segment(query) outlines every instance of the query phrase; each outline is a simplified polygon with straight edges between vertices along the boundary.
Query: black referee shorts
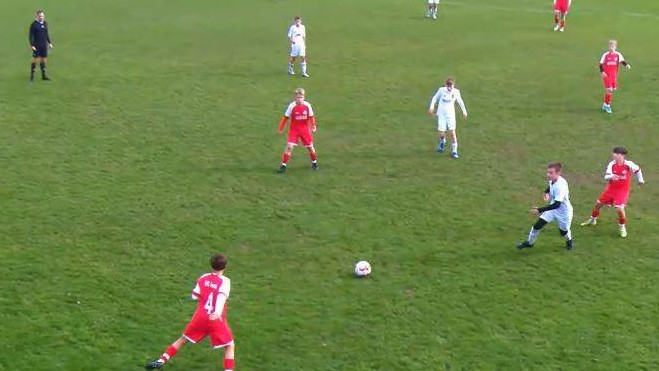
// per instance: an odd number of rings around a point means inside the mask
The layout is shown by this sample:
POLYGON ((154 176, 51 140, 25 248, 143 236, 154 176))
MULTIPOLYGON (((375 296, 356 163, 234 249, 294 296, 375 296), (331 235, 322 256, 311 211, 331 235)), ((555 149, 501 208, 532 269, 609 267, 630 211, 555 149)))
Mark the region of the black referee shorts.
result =
POLYGON ((47 58, 48 54, 48 45, 43 45, 45 46, 37 46, 35 51, 33 51, 33 58, 47 58))

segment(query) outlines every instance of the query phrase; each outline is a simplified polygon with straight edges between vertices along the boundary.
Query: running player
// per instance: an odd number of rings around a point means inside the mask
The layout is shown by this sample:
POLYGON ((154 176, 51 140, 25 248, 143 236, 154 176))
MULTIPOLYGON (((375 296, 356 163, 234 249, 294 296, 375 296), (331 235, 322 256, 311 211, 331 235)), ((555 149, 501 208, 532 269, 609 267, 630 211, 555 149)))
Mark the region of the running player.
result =
POLYGON ((635 175, 639 184, 644 184, 643 174, 640 167, 632 161, 626 159, 627 149, 623 147, 615 147, 612 151, 612 159, 607 166, 604 178, 608 183, 603 193, 599 196, 588 220, 581 224, 581 226, 593 226, 597 224, 597 219, 603 206, 614 206, 618 217, 620 236, 624 238, 627 237, 625 208, 630 192, 630 183, 632 174, 635 175))
POLYGON ((182 336, 169 346, 159 359, 149 363, 145 366, 146 370, 160 369, 175 356, 181 347, 189 342, 194 344, 203 340, 206 336, 210 336, 210 343, 214 350, 225 347, 224 364, 225 371, 232 371, 234 367, 234 359, 235 347, 233 335, 227 321, 227 300, 229 296, 231 283, 229 278, 223 275, 225 269, 227 265, 227 257, 219 253, 211 257, 210 261, 212 272, 202 275, 197 281, 191 295, 193 300, 198 301, 195 313, 183 332, 182 336))
POLYGON ((554 0, 554 19, 555 25, 553 29, 555 31, 565 32, 566 17, 569 11, 571 4, 571 0, 554 0))
POLYGON ((603 111, 610 114, 612 113, 611 105, 612 95, 615 90, 617 90, 617 80, 619 65, 621 64, 628 69, 631 69, 631 65, 627 62, 621 53, 617 51, 617 40, 609 40, 609 47, 608 51, 604 53, 600 59, 599 66, 599 71, 604 83, 605 92, 604 101, 602 108, 603 111))
POLYGON ((430 18, 437 19, 437 12, 438 8, 439 0, 428 0, 428 6, 426 14, 426 17, 430 18))
POLYGON ((296 16, 294 19, 294 24, 290 27, 287 35, 291 46, 290 57, 288 67, 288 73, 291 75, 295 75, 294 69, 294 65, 297 57, 300 57, 301 61, 300 65, 302 76, 309 78, 307 71, 306 44, 306 27, 302 24, 300 16, 296 16))
POLYGON ((313 109, 310 103, 305 100, 305 90, 302 88, 295 89, 294 102, 290 103, 285 112, 280 122, 278 129, 278 133, 282 135, 289 119, 290 119, 290 127, 286 146, 282 158, 282 162, 280 167, 278 173, 282 174, 286 172, 287 166, 290 159, 294 148, 299 142, 308 149, 311 160, 311 166, 313 170, 318 170, 317 156, 313 142, 313 135, 316 131, 316 122, 313 109))
POLYGON ((569 187, 567 181, 562 176, 562 165, 559 163, 550 163, 547 167, 546 175, 550 185, 546 188, 543 199, 549 202, 548 206, 540 207, 533 207, 529 212, 538 218, 537 222, 533 225, 526 240, 516 245, 518 249, 529 248, 533 246, 542 228, 548 223, 555 221, 557 222, 560 234, 566 241, 566 246, 567 250, 573 250, 573 242, 571 230, 571 224, 573 216, 573 210, 569 196, 569 187))
POLYGON ((467 117, 467 111, 460 92, 455 86, 455 80, 450 76, 445 82, 445 86, 439 88, 431 100, 428 113, 432 116, 438 116, 438 128, 439 140, 437 150, 439 153, 444 152, 446 143, 446 131, 450 132, 452 142, 451 147, 451 157, 455 159, 459 159, 458 150, 458 144, 456 130, 455 103, 456 101, 460 107, 465 120, 467 117), (435 114, 435 106, 437 106, 437 110, 435 114))

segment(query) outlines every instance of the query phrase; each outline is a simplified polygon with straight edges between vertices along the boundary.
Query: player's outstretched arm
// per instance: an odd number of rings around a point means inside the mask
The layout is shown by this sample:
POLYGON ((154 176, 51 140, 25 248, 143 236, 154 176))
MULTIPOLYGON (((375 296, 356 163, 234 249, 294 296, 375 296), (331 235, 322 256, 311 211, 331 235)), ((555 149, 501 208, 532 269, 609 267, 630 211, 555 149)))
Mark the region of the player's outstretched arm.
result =
POLYGON ((286 125, 288 121, 288 117, 284 116, 280 121, 278 128, 278 134, 282 134, 284 131, 286 125))

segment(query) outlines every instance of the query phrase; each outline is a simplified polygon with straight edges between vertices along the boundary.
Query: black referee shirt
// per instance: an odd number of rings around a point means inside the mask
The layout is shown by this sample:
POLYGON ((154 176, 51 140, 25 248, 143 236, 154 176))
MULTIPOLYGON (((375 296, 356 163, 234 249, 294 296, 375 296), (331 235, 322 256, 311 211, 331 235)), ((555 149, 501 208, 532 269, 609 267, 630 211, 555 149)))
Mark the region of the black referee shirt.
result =
POLYGON ((36 20, 30 25, 29 37, 30 45, 36 47, 41 47, 48 46, 51 42, 48 31, 48 25, 45 20, 42 24, 36 20))

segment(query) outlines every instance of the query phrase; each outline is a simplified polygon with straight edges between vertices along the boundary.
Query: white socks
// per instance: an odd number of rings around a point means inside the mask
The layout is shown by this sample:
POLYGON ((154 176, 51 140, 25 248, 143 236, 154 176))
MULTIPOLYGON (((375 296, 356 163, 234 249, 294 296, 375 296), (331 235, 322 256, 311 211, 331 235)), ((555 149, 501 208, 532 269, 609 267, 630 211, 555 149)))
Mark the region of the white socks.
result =
POLYGON ((532 227, 527 238, 527 242, 531 243, 529 244, 534 244, 540 232, 540 230, 536 230, 532 227))
POLYGON ((454 153, 456 153, 458 148, 458 144, 459 143, 455 142, 451 144, 451 151, 454 153))
POLYGON ((307 74, 307 64, 306 62, 302 62, 300 65, 302 74, 305 75, 307 74))

